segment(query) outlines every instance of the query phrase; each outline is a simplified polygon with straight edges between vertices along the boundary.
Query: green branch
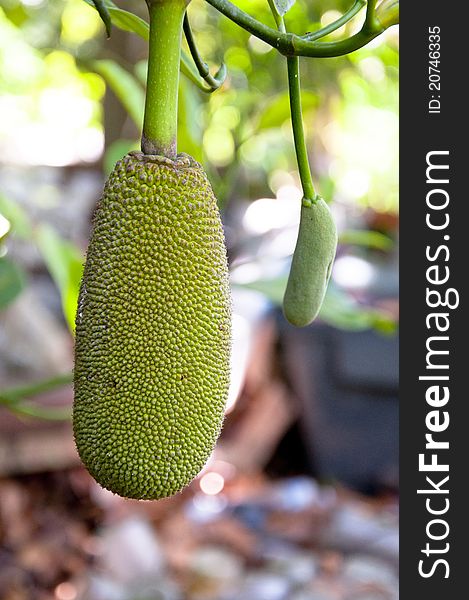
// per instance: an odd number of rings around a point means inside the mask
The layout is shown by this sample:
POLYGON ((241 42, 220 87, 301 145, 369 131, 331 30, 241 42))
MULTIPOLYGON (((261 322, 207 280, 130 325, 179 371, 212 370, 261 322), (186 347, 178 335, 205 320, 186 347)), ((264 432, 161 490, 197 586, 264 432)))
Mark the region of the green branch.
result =
POLYGON ((366 15, 365 22, 363 28, 364 29, 371 31, 379 27, 379 23, 376 19, 375 16, 377 0, 367 0, 366 15))
POLYGON ((350 21, 354 16, 360 12, 362 8, 367 4, 366 0, 356 0, 352 7, 347 11, 339 18, 335 21, 324 27, 314 32, 302 36, 302 39, 309 41, 314 41, 323 37, 335 31, 350 21))
POLYGON ((335 42, 309 42, 296 35, 291 35, 291 52, 285 54, 295 56, 300 56, 322 58, 327 58, 343 56, 353 52, 365 46, 384 31, 384 29, 372 31, 366 31, 363 29, 356 34, 346 39, 335 42))
POLYGON ((281 32, 265 25, 227 0, 205 0, 224 15, 253 35, 275 48, 281 53, 287 56, 303 56, 321 58, 336 57, 348 54, 364 46, 384 31, 384 27, 375 19, 366 21, 361 31, 347 39, 333 42, 325 42, 311 41, 294 34, 281 32))
POLYGON ((211 76, 208 65, 203 60, 197 48, 192 32, 188 18, 187 13, 185 14, 183 24, 183 29, 188 46, 192 57, 197 68, 198 72, 208 85, 210 87, 207 91, 212 92, 218 89, 223 83, 226 77, 226 67, 224 63, 222 63, 219 69, 214 76, 211 76))

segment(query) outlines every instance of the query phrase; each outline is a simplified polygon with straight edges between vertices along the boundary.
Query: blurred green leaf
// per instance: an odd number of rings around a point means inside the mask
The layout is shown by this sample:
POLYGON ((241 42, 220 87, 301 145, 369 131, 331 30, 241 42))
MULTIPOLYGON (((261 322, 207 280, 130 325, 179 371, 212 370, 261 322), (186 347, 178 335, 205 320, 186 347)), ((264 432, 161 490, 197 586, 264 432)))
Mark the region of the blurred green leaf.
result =
POLYGON ((243 284, 234 283, 232 287, 240 287, 249 289, 262 293, 272 304, 281 305, 283 300, 283 296, 286 288, 287 280, 287 275, 283 275, 278 277, 269 279, 261 279, 251 282, 243 284))
POLYGON ((138 128, 141 129, 143 122, 145 95, 143 88, 135 77, 113 60, 99 60, 93 61, 92 65, 96 72, 102 76, 121 102, 132 119, 138 128))
POLYGON ((26 285, 26 276, 23 270, 15 263, 6 257, 0 257, 0 309, 4 309, 9 304, 19 295, 26 285))
POLYGON ((42 225, 38 227, 36 234, 36 242, 39 250, 51 275, 61 294, 62 307, 65 318, 69 327, 70 331, 74 331, 75 314, 77 306, 79 287, 83 270, 83 258, 81 253, 75 245, 65 240, 51 227, 47 225, 42 225))
POLYGON ((197 113, 198 107, 198 100, 194 90, 186 81, 181 79, 179 85, 178 122, 178 145, 181 151, 190 155, 201 163, 203 159, 202 144, 202 131, 197 119, 193 117, 197 113))
POLYGON ((318 317, 326 322, 338 328, 357 331, 371 328, 390 333, 396 330, 397 325, 393 318, 383 311, 376 309, 367 307, 358 303, 346 293, 330 283, 318 317))
POLYGON ((118 160, 119 160, 129 152, 133 150, 139 150, 140 146, 140 142, 136 140, 119 139, 110 144, 106 150, 103 159, 103 169, 106 176, 110 174, 118 160))
POLYGON ((127 11, 121 9, 110 2, 108 7, 113 23, 122 30, 135 33, 147 41, 149 38, 149 27, 148 23, 136 15, 127 11))
POLYGON ((135 33, 147 41, 149 38, 149 25, 142 19, 136 15, 118 7, 111 0, 83 0, 88 4, 98 10, 97 3, 103 4, 105 9, 110 17, 113 24, 125 31, 135 33))
POLYGON ((143 86, 146 86, 148 66, 148 60, 144 59, 137 62, 134 67, 134 72, 137 78, 143 86))
POLYGON ((344 230, 339 237, 339 243, 344 244, 363 246, 379 250, 383 250, 386 251, 392 249, 394 243, 391 238, 377 231, 365 230, 344 230))
MULTIPOLYGON (((395 321, 386 312, 376 309, 367 307, 359 304, 342 290, 341 291, 330 282, 318 317, 325 322, 338 328, 357 331, 372 328, 387 333, 394 333, 397 326, 395 321)), ((268 298, 274 304, 281 307, 288 277, 283 275, 276 278, 259 280, 244 284, 234 284, 234 287, 238 286, 258 291, 268 298)))
MULTIPOLYGON (((272 97, 264 107, 258 118, 256 129, 257 132, 264 130, 278 128, 286 121, 290 118, 290 108, 288 92, 283 92, 272 97)), ((318 99, 315 93, 308 91, 302 91, 301 95, 303 114, 317 105, 318 99)))
POLYGON ((13 233, 22 239, 30 239, 32 236, 32 228, 30 220, 28 216, 21 206, 17 203, 1 194, 0 195, 0 213, 10 222, 13 233))

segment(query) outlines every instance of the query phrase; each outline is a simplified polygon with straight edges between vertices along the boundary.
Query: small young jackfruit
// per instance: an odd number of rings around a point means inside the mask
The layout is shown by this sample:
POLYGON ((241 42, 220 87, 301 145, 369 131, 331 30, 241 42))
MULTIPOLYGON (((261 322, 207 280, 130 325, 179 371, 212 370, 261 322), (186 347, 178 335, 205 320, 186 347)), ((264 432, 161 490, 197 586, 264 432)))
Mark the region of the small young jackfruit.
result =
POLYGON ((311 323, 316 317, 321 307, 327 288, 337 247, 337 230, 328 206, 323 199, 320 198, 314 202, 303 202, 301 209, 300 225, 289 276, 283 302, 283 311, 286 318, 290 323, 298 327, 303 327, 311 323))
POLYGON ((143 499, 158 499, 177 493, 196 476, 205 464, 220 433, 229 384, 231 310, 226 253, 221 222, 213 192, 201 166, 185 154, 174 160, 132 152, 117 163, 106 185, 96 213, 80 291, 76 323, 73 426, 78 451, 87 469, 102 486, 124 497, 143 499))

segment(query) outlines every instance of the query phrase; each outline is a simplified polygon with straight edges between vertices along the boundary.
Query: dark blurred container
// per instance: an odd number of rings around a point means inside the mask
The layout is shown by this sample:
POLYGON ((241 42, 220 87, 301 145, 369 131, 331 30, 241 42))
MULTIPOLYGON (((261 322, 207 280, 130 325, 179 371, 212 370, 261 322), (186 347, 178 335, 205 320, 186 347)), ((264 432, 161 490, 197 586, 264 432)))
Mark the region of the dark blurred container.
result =
POLYGON ((385 488, 398 489, 398 336, 384 336, 371 330, 360 332, 342 331, 318 322, 302 330, 290 326, 282 316, 278 318, 282 361, 292 390, 302 404, 299 428, 303 435, 303 443, 319 478, 337 480, 363 492, 371 492, 385 488))

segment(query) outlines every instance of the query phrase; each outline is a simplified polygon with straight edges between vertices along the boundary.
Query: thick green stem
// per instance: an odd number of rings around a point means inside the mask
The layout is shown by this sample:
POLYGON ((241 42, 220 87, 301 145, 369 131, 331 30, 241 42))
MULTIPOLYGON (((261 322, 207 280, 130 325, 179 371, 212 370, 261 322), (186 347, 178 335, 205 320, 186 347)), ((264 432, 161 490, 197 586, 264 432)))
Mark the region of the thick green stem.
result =
POLYGON ((142 138, 142 150, 145 155, 160 155, 175 160, 177 153, 177 113, 179 69, 181 50, 181 39, 183 19, 189 0, 147 0, 150 20, 149 55, 145 113, 142 138))
POLYGON ((305 139, 303 124, 301 104, 301 96, 299 66, 299 57, 287 57, 290 102, 291 114, 295 148, 300 176, 303 192, 304 200, 312 202, 316 201, 316 195, 313 184, 309 163, 305 139))

